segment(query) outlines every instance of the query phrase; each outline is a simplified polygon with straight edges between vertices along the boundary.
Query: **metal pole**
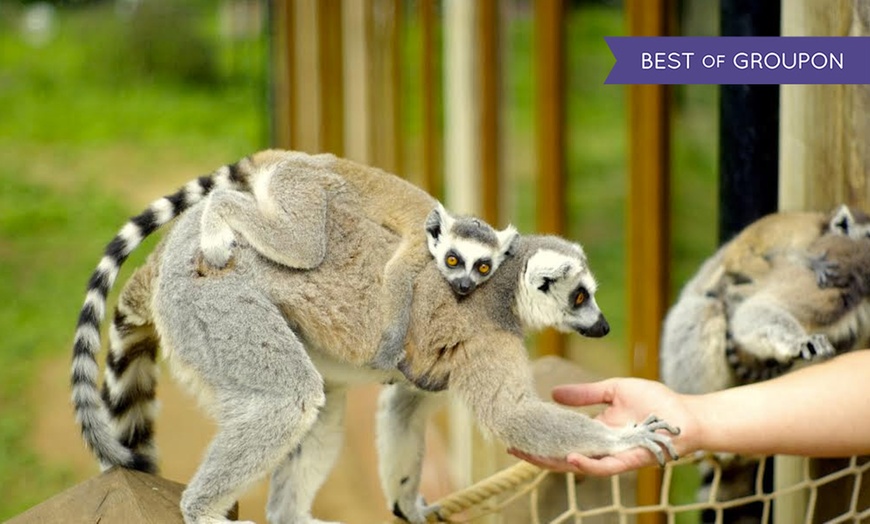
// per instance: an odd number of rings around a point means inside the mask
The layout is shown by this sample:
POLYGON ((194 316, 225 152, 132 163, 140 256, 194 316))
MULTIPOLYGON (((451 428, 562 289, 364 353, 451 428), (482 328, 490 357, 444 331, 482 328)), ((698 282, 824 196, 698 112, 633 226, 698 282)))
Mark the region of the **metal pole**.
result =
MULTIPOLYGON (((726 241, 754 220, 777 210, 778 188, 779 100, 779 85, 723 85, 720 89, 720 201, 719 236, 720 242, 726 241)), ((721 36, 778 36, 780 32, 780 2, 760 2, 753 0, 721 0, 721 36)))

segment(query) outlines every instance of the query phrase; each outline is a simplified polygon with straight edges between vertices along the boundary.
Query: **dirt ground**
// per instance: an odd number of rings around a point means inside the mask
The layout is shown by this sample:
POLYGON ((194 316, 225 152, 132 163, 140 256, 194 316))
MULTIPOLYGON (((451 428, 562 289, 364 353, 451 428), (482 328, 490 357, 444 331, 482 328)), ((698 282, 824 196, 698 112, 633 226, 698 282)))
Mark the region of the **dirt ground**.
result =
MULTIPOLYGON (((344 450, 332 474, 316 500, 314 513, 318 518, 354 523, 383 522, 391 518, 381 492, 377 473, 373 424, 378 386, 373 386, 351 391, 348 402, 344 450)), ((45 362, 31 394, 39 410, 36 414, 33 439, 37 453, 50 463, 70 468, 80 481, 98 473, 98 467, 81 440, 69 400, 69 355, 62 355, 55 359, 45 362)), ((133 148, 126 150, 95 150, 85 159, 81 159, 73 166, 67 165, 68 172, 105 173, 105 165, 124 165, 124 174, 98 182, 135 210, 197 176, 218 167, 196 159, 189 159, 179 152, 168 152, 164 158, 149 158, 133 148), (156 166, 174 166, 169 169, 160 169, 156 166)), ((156 439, 160 451, 162 476, 185 484, 195 470, 213 431, 212 423, 202 415, 194 400, 176 386, 168 369, 163 369, 157 395, 162 405, 156 428, 156 439)), ((422 491, 427 500, 435 500, 450 491, 451 483, 446 468, 444 440, 438 432, 430 429, 422 491)), ((268 484, 264 480, 240 500, 240 518, 265 523, 264 510, 268 484)), ((52 159, 34 173, 35 178, 59 186, 76 182, 56 176, 59 168, 52 159)), ((126 217, 118 217, 118 226, 122 226, 126 217)), ((216 154, 211 158, 223 158, 216 154)))

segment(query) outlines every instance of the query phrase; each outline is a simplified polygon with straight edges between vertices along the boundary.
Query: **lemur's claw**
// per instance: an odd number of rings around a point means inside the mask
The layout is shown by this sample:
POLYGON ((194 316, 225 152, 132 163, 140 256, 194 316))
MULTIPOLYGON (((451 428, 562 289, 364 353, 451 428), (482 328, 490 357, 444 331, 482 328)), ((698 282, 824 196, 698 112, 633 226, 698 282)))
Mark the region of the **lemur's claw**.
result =
POLYGON ((671 460, 677 460, 679 457, 669 435, 666 435, 656 432, 660 430, 665 431, 671 435, 675 436, 680 434, 680 429, 659 418, 655 415, 651 413, 642 423, 635 425, 648 432, 642 435, 643 441, 639 444, 652 452, 655 456, 659 465, 663 467, 667 463, 667 458, 663 452, 662 447, 666 450, 671 460))

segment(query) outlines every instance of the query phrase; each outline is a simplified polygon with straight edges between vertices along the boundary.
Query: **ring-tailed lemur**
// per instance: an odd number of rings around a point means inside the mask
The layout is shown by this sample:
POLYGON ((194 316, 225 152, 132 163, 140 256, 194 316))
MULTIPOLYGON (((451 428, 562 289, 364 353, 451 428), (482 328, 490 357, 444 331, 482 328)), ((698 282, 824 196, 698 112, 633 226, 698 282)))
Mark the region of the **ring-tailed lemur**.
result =
MULTIPOLYGON (((600 456, 641 445, 665 460, 662 448, 675 455, 668 436, 658 432, 677 430, 653 417, 635 426, 613 429, 587 417, 539 400, 533 390, 524 346, 523 330, 546 326, 600 337, 609 327, 594 299, 596 285, 581 247, 556 237, 518 237, 510 255, 486 285, 459 300, 433 260, 415 276, 405 356, 398 372, 366 367, 383 333, 370 316, 384 307, 382 294, 370 291, 382 281, 385 267, 402 239, 369 214, 385 197, 338 184, 336 174, 309 164, 297 190, 310 196, 325 192, 328 198, 299 200, 298 212, 312 213, 306 206, 323 206, 326 256, 310 270, 292 269, 269 260, 243 238, 237 240, 231 263, 219 269, 201 260, 202 204, 185 212, 146 264, 134 273, 121 295, 117 311, 126 318, 124 332, 114 335, 110 358, 135 375, 121 375, 106 407, 97 396, 83 411, 92 427, 83 433, 104 465, 140 466, 151 458, 151 413, 139 407, 154 396, 155 381, 149 379, 159 342, 177 377, 192 385, 220 428, 181 500, 186 523, 217 522, 234 498, 254 480, 273 472, 268 512, 272 522, 309 522, 311 500, 333 464, 341 438, 341 415, 346 385, 364 381, 394 381, 384 392, 378 419, 382 478, 389 506, 412 522, 423 522, 427 510, 418 496, 425 410, 436 396, 424 391, 449 389, 465 401, 485 428, 510 446, 540 456, 562 456, 572 451, 600 456), (105 411, 120 404, 129 408, 121 420, 134 422, 116 441, 105 411)), ((96 373, 75 386, 89 394, 96 389, 96 373)))
POLYGON ((814 329, 816 325, 833 327, 839 316, 862 310, 835 308, 827 304, 840 300, 843 292, 829 286, 838 264, 837 256, 851 257, 838 242, 843 239, 846 246, 855 246, 870 233, 870 223, 864 213, 840 205, 833 213, 809 212, 786 212, 769 215, 751 224, 719 249, 684 286, 663 324, 660 369, 662 380, 671 387, 684 393, 703 393, 722 389, 745 382, 756 375, 760 378, 805 359, 824 358, 831 355, 831 344, 818 336, 807 335, 798 341, 781 333, 790 331, 796 324, 790 317, 797 314, 808 328, 814 329), (753 319, 764 319, 783 328, 771 330, 782 341, 754 337, 753 319), (803 295, 784 300, 769 297, 788 294, 787 289, 803 295), (786 317, 770 318, 769 312, 793 311, 786 317), (735 334, 734 317, 739 306, 739 319, 735 334), (743 305, 747 298, 756 294, 756 298, 743 305), (757 294, 762 282, 764 293, 757 294), (826 248, 821 239, 832 244, 826 248))
MULTIPOLYGON (((316 230, 320 218, 285 212, 299 197, 293 193, 295 171, 309 169, 327 169, 340 176, 339 184, 348 183, 357 191, 383 195, 385 200, 378 206, 370 205, 364 209, 373 219, 402 237, 402 243, 386 266, 382 291, 386 306, 381 320, 384 330, 379 349, 368 364, 383 369, 395 368, 401 358, 408 321, 407 310, 411 301, 411 280, 430 258, 427 247, 439 258, 439 267, 458 295, 466 295, 490 278, 507 256, 518 232, 511 226, 500 232, 476 217, 451 215, 442 205, 423 191, 380 170, 328 155, 310 156, 293 151, 264 150, 191 181, 174 193, 156 200, 143 212, 130 220, 107 247, 104 255, 88 284, 88 291, 76 331, 72 380, 74 397, 84 398, 88 393, 77 387, 92 372, 99 343, 99 325, 104 315, 106 298, 120 267, 132 251, 149 235, 202 199, 206 202, 202 220, 201 248, 204 261, 220 269, 229 264, 236 232, 266 258, 290 267, 305 269, 318 265, 326 246, 319 239, 304 236, 308 229, 316 230), (450 265, 452 259, 469 262, 450 265), (418 218, 428 211, 425 222, 418 218)), ((126 362, 117 362, 109 355, 103 394, 104 399, 112 399, 113 413, 118 419, 128 411, 127 403, 112 391, 126 371, 126 362)), ((136 318, 130 326, 122 313, 116 314, 111 333, 116 339, 135 329, 136 318)), ((94 426, 82 412, 83 432, 94 426)), ((151 470, 153 466, 142 464, 136 469, 151 470)), ((83 407, 94 405, 92 400, 80 403, 83 407)))
MULTIPOLYGON (((747 227, 709 259, 686 285, 665 320, 661 352, 662 380, 676 390, 687 393, 702 393, 772 378, 800 365, 818 361, 839 353, 870 345, 870 231, 866 214, 841 205, 832 213, 779 213, 763 218, 747 227)), ((718 500, 728 500, 753 493, 758 465, 757 459, 726 454, 716 458, 723 470, 718 500)), ((726 518, 756 520, 759 514, 755 506, 730 509, 726 518)), ((697 500, 709 500, 710 469, 697 500)))

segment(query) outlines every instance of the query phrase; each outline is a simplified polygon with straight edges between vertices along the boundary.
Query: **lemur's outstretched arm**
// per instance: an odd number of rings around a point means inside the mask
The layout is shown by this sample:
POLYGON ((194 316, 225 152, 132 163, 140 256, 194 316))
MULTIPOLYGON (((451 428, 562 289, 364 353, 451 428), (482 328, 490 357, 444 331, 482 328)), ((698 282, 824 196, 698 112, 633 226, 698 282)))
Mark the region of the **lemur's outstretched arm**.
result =
POLYGON ((566 457, 570 452, 593 456, 609 455, 635 447, 644 447, 653 453, 663 464, 666 458, 663 450, 674 459, 677 455, 668 437, 658 430, 677 435, 678 430, 654 417, 641 420, 622 428, 612 428, 583 414, 566 410, 538 398, 534 391, 531 375, 521 338, 509 333, 492 332, 470 340, 455 352, 450 373, 450 389, 466 402, 481 424, 509 446, 533 455, 549 457, 566 457))

